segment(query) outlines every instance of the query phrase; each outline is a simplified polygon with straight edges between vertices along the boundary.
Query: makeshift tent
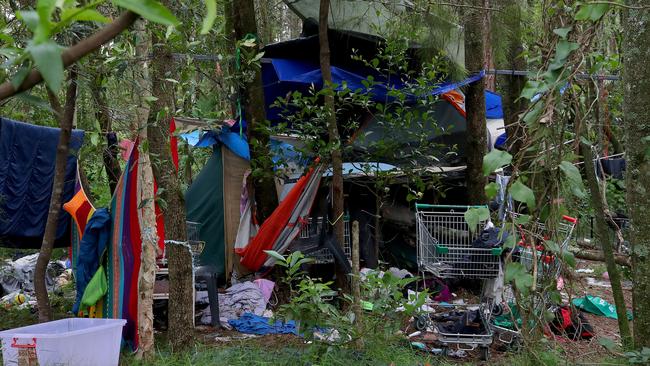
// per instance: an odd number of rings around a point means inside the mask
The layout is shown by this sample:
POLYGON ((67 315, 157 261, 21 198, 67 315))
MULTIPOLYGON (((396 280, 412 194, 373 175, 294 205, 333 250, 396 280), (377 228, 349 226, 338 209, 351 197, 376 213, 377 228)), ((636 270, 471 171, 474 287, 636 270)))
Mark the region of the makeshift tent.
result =
MULTIPOLYGON (((51 196, 55 167, 56 152, 61 129, 32 125, 0 117, 0 246, 23 248, 40 248, 46 224, 51 196)), ((70 154, 67 161, 64 189, 61 201, 66 202, 72 198, 75 192, 76 170, 76 153, 83 143, 84 131, 73 129, 70 142, 70 154)), ((70 244, 70 215, 61 209, 54 247, 63 247, 70 244)))
MULTIPOLYGON (((203 252, 199 259, 200 264, 213 266, 220 277, 228 279, 233 269, 237 267, 238 259, 234 255, 234 245, 236 238, 240 215, 240 196, 242 181, 245 172, 249 167, 248 161, 243 159, 224 145, 214 144, 212 155, 199 174, 188 189, 185 196, 187 221, 200 223, 199 238, 206 243, 203 252)), ((212 134, 211 139, 219 134, 212 134)), ((218 138, 214 138, 213 143, 217 142, 218 138)))

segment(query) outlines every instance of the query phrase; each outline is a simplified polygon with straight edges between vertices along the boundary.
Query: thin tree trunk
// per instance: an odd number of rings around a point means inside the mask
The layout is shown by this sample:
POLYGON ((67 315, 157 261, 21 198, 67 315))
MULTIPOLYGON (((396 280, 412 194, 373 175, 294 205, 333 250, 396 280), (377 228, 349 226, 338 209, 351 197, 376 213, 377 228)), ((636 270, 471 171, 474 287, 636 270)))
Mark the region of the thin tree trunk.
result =
MULTIPOLYGON (((361 304, 360 275, 360 266, 359 259, 360 261, 359 234, 359 222, 355 220, 352 224, 352 246, 351 250, 352 262, 352 270, 351 283, 353 298, 353 309, 355 316, 355 322, 358 334, 362 334, 363 330, 361 328, 363 324, 361 320, 362 314, 361 304)), ((364 343, 362 337, 358 337, 356 346, 361 349, 364 343)))
MULTIPOLYGON (((333 194, 332 197, 333 204, 332 219, 335 223, 334 230, 338 243, 343 246, 344 234, 344 224, 343 220, 344 206, 343 176, 342 171, 342 155, 340 147, 340 138, 336 118, 334 96, 327 92, 324 98, 324 110, 326 114, 329 138, 329 142, 331 147, 331 162, 333 170, 332 181, 331 185, 333 194)), ((332 78, 330 60, 330 50, 328 36, 328 23, 330 0, 320 0, 319 23, 320 65, 323 81, 323 88, 332 88, 332 78)))
POLYGON ((103 151, 103 157, 104 167, 108 178, 111 194, 115 193, 114 192, 121 174, 121 170, 118 159, 119 148, 116 141, 111 141, 110 134, 113 133, 110 113, 106 96, 105 89, 102 85, 102 80, 105 75, 102 71, 98 71, 94 81, 91 85, 90 89, 93 99, 96 104, 95 116, 99 122, 101 133, 104 134, 106 141, 106 147, 103 151))
MULTIPOLYGON (((503 102, 504 120, 508 139, 507 148, 510 153, 514 156, 520 153, 521 148, 523 144, 524 134, 523 128, 519 123, 519 115, 525 111, 525 100, 520 96, 526 82, 525 76, 509 75, 505 76, 506 82, 504 86, 503 102)), ((506 25, 510 31, 510 35, 507 39, 507 47, 505 68, 512 70, 525 70, 526 64, 522 56, 523 49, 521 37, 521 10, 516 0, 508 0, 505 10, 509 16, 504 19, 506 25)))
POLYGON ((584 172, 590 193, 591 206, 594 210, 594 214, 596 222, 596 235, 601 245, 612 289, 618 319, 619 331, 625 348, 631 348, 632 344, 632 339, 626 312, 626 306, 622 290, 620 273, 617 266, 612 244, 610 238, 605 217, 608 211, 603 201, 603 195, 599 187, 595 171, 594 161, 593 163, 594 156, 589 145, 582 143, 581 147, 585 167, 584 172))
MULTIPOLYGON (((332 201, 332 214, 330 220, 334 226, 334 233, 337 241, 342 247, 344 244, 344 186, 342 168, 342 160, 341 143, 337 125, 335 103, 333 93, 326 93, 324 97, 324 112, 326 116, 330 149, 330 158, 333 172, 331 181, 332 201)), ((323 88, 333 88, 332 83, 330 52, 328 36, 328 24, 330 0, 320 0, 319 17, 320 66, 323 82, 323 88)), ((336 264, 336 285, 344 292, 349 292, 349 284, 341 266, 336 264)))
POLYGON ((156 256, 158 240, 155 207, 154 181, 149 150, 143 147, 148 143, 147 123, 149 115, 149 110, 146 99, 150 94, 150 83, 146 58, 150 54, 149 39, 144 20, 140 20, 135 24, 136 48, 136 57, 138 61, 137 76, 138 103, 136 127, 140 144, 138 170, 138 200, 137 204, 138 210, 138 217, 141 229, 142 251, 138 287, 139 294, 138 325, 139 346, 137 356, 144 359, 152 359, 155 354, 154 344, 153 309, 153 301, 156 267, 156 256))
MULTIPOLYGON (((277 193, 273 173, 273 165, 270 152, 270 134, 265 114, 265 103, 261 73, 261 69, 255 68, 253 81, 244 87, 241 103, 245 108, 245 114, 248 125, 247 129, 251 150, 251 160, 252 168, 261 172, 254 177, 255 196, 258 222, 262 222, 271 215, 278 203, 277 193)), ((233 7, 233 25, 237 39, 243 39, 247 34, 258 35, 257 27, 254 0, 241 0, 236 2, 237 6, 233 7)))
POLYGON ((634 332, 635 348, 650 347, 650 229, 650 176, 650 160, 647 153, 650 148, 650 141, 645 137, 650 136, 650 56, 650 33, 645 25, 650 24, 650 11, 640 8, 648 5, 645 0, 627 0, 626 4, 637 9, 628 8, 624 23, 623 42, 624 58, 623 65, 624 101, 623 106, 625 125, 625 138, 627 166, 626 172, 627 204, 631 221, 630 239, 632 247, 633 281, 634 332))
MULTIPOLYGON (((184 349, 192 344, 193 340, 194 289, 192 257, 186 245, 187 240, 186 219, 184 198, 177 172, 172 162, 170 146, 170 130, 171 114, 175 109, 174 84, 166 79, 174 76, 174 61, 169 47, 157 32, 152 32, 153 55, 151 63, 152 94, 157 99, 153 102, 148 122, 148 136, 150 152, 156 159, 153 163, 154 177, 162 191, 160 197, 164 215, 165 232, 167 245, 166 250, 168 261, 170 287, 168 313, 170 341, 174 350, 184 349)), ((171 7, 171 1, 163 1, 164 5, 171 7)))
MULTIPOLYGON (((468 199, 470 204, 483 204, 487 202, 484 189, 488 179, 483 174, 482 168, 487 146, 487 130, 485 118, 485 85, 482 81, 470 84, 467 88, 465 103, 466 108, 467 134, 466 154, 467 160, 466 178, 468 199)), ((483 6, 483 0, 470 0, 470 4, 478 8, 467 8, 465 28, 465 60, 466 68, 472 73, 483 70, 484 60, 482 27, 483 21, 482 13, 479 9, 483 6)))
POLYGON ((69 83, 66 94, 65 109, 62 108, 56 95, 48 89, 48 96, 53 110, 59 123, 60 131, 59 140, 57 145, 55 169, 49 208, 43 239, 34 273, 34 288, 37 299, 39 322, 51 321, 53 316, 46 285, 46 274, 58 228, 59 216, 62 206, 62 195, 65 182, 66 168, 69 152, 69 147, 75 110, 77 86, 77 74, 75 69, 70 69, 69 76, 69 83))
MULTIPOLYGON (((492 29, 492 11, 485 11, 483 19, 483 33, 484 55, 484 70, 490 70, 494 69, 494 48, 492 42, 492 37, 491 33, 492 29)), ((484 86, 487 90, 496 91, 496 75, 492 74, 486 74, 484 86)), ((490 8, 491 0, 483 0, 483 5, 485 9, 490 8)))

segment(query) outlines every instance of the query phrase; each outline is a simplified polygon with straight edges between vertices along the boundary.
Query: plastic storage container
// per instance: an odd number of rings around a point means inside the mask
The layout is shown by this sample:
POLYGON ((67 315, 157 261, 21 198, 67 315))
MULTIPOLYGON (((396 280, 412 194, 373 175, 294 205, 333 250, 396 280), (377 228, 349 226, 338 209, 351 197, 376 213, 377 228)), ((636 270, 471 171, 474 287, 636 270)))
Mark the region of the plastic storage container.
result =
POLYGON ((118 365, 120 350, 122 329, 127 320, 119 319, 69 318, 0 332, 3 360, 4 366, 19 365, 19 359, 23 360, 21 364, 25 363, 26 358, 37 361, 39 366, 79 365, 110 366, 118 365))

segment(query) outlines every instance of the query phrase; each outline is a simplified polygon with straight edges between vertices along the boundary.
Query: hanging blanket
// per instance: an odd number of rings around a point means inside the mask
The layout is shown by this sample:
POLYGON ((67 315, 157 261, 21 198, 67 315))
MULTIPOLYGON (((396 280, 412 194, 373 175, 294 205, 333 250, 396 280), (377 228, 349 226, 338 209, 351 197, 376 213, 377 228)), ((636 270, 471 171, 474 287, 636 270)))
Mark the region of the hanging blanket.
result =
MULTIPOLYGON (((0 117, 0 198, 0 237, 2 237, 2 246, 21 248, 40 248, 48 214, 55 169, 56 151, 61 129, 32 125, 0 117)), ((70 141, 70 152, 66 166, 65 182, 61 202, 67 202, 74 194, 76 165, 76 151, 82 146, 84 131, 73 129, 70 141)), ((59 216, 55 245, 57 247, 63 247, 69 244, 70 215, 62 211, 59 216)))
POLYGON ((323 171, 322 164, 311 168, 307 174, 299 179, 287 196, 261 226, 257 234, 245 248, 236 251, 242 258, 240 263, 252 271, 258 271, 263 265, 270 266, 274 264, 273 258, 268 256, 264 251, 270 249, 282 253, 286 250, 293 239, 299 234, 301 227, 306 221, 317 193, 323 171))

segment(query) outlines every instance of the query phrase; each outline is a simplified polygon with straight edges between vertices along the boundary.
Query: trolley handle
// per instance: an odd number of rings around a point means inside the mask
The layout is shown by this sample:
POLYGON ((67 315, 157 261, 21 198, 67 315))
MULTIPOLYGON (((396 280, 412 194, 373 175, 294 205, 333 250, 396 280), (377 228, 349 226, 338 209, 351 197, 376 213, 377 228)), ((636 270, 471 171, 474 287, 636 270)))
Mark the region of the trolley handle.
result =
POLYGON ((36 348, 36 337, 32 338, 32 343, 23 344, 19 344, 18 342, 19 338, 15 337, 13 337, 12 340, 12 342, 10 346, 13 348, 23 349, 36 348))
POLYGON ((578 222, 577 218, 572 217, 565 215, 563 215, 562 218, 563 219, 568 222, 575 224, 578 222))
POLYGON ((416 203, 415 206, 417 208, 446 208, 459 209, 478 208, 487 207, 484 205, 440 205, 428 204, 416 203))

